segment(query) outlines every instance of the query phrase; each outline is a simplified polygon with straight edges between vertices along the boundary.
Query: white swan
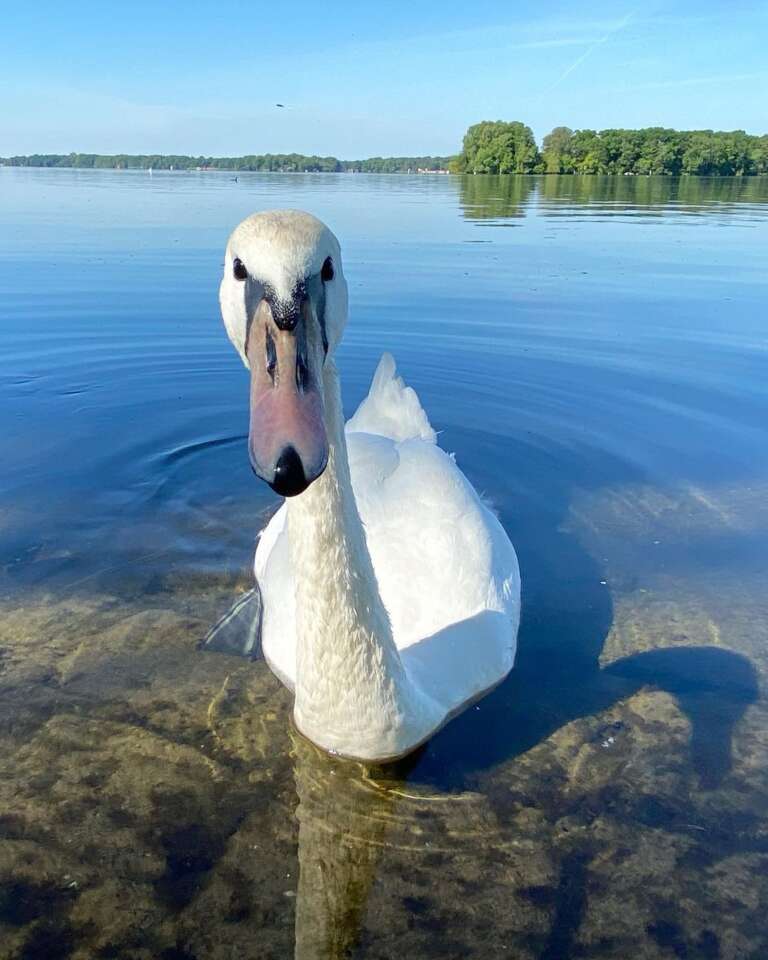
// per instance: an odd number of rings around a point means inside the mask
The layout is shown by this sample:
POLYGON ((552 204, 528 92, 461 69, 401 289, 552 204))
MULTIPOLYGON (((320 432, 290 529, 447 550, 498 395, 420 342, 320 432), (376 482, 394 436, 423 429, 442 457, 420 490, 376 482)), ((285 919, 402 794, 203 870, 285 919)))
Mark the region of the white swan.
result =
POLYGON ((448 720, 501 681, 513 666, 519 617, 520 581, 516 555, 508 537, 449 455, 443 452, 414 391, 397 378, 393 358, 383 355, 369 393, 345 429, 338 376, 333 357, 347 318, 347 293, 338 242, 329 229, 311 215, 296 211, 255 213, 236 228, 228 241, 220 293, 222 315, 228 334, 251 373, 250 461, 255 472, 288 498, 263 532, 255 556, 255 574, 262 598, 261 645, 270 668, 295 694, 294 719, 299 731, 325 750, 358 760, 381 761, 403 756, 428 739, 448 720))

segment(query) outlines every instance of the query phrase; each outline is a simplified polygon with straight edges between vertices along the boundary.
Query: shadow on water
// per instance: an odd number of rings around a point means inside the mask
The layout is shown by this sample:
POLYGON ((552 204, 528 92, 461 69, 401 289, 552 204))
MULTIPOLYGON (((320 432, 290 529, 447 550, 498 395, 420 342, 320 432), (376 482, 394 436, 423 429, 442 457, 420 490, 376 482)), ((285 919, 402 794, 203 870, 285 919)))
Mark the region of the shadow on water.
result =
POLYGON ((629 690, 619 696, 626 696, 645 685, 665 691, 673 695, 691 723, 691 760, 703 788, 712 789, 720 784, 733 765, 731 752, 733 730, 748 705, 756 701, 758 693, 756 672, 749 660, 738 654, 715 647, 702 646, 648 651, 618 660, 599 673, 599 681, 610 685, 614 678, 626 682, 629 690))
MULTIPOLYGON (((503 510, 499 515, 517 550, 522 576, 522 614, 515 667, 505 682, 477 705, 457 717, 424 748, 411 776, 454 788, 468 785, 473 775, 527 752, 574 719, 597 715, 647 686, 672 694, 691 723, 690 758, 702 788, 715 788, 731 768, 731 742, 734 726, 758 694, 756 670, 744 656, 717 647, 695 646, 658 649, 626 656, 601 669, 600 656, 613 622, 613 604, 601 570, 575 536, 562 530, 574 489, 592 486, 591 477, 599 477, 601 484, 620 484, 639 479, 623 463, 594 450, 585 464, 575 457, 556 471, 545 461, 546 455, 522 446, 507 450, 506 455, 515 466, 517 486, 537 493, 525 516, 503 510)), ((494 437, 482 438, 476 431, 461 442, 466 458, 475 463, 493 463, 487 448, 495 444, 494 437)), ((494 477, 490 474, 478 477, 480 489, 493 489, 494 477)))

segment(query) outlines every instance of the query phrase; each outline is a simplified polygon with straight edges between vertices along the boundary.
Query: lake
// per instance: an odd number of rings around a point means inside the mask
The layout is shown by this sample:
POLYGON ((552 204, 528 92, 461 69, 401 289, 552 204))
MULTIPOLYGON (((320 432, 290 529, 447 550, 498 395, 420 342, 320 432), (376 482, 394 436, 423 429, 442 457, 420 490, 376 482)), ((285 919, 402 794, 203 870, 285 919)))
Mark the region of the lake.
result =
POLYGON ((5 451, 0 482, 0 958, 175 960, 318 958, 760 958, 768 956, 768 591, 768 179, 399 176, 104 172, 0 168, 0 423, 5 451), (250 471, 246 450, 248 377, 222 329, 216 297, 229 231, 253 210, 284 206, 308 209, 326 221, 341 240, 352 311, 339 358, 347 414, 354 412, 385 349, 418 393, 444 446, 496 509, 518 552, 524 586, 517 664, 507 681, 403 763, 376 769, 329 759, 292 731, 290 698, 264 664, 197 651, 196 642, 249 584, 255 537, 279 501, 250 471))

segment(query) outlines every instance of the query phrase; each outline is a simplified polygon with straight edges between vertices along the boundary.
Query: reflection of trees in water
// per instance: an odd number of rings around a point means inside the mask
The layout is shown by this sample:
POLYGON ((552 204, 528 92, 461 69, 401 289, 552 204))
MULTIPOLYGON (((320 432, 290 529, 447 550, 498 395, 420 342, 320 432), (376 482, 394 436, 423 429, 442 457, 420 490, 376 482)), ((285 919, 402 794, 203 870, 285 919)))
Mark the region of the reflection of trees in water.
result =
POLYGON ((456 179, 459 185, 461 205, 465 219, 499 219, 525 216, 525 207, 528 202, 538 178, 530 176, 502 175, 466 175, 456 179))
POLYGON ((592 207, 592 212, 597 213, 623 206, 661 211, 670 207, 681 208, 688 212, 713 212, 714 205, 755 204, 768 204, 768 177, 707 178, 703 177, 593 176, 565 175, 530 176, 506 175, 466 175, 456 179, 459 189, 459 200, 465 220, 483 220, 523 218, 534 193, 542 200, 541 212, 545 216, 559 215, 560 211, 576 204, 592 207))
POLYGON ((609 206, 623 204, 634 207, 663 208, 670 206, 687 208, 691 212, 709 210, 713 204, 768 203, 768 181, 764 178, 733 178, 614 176, 551 175, 535 179, 539 194, 544 202, 541 213, 548 215, 558 212, 553 208, 558 204, 569 205, 576 203, 596 205, 599 209, 602 204, 609 206))

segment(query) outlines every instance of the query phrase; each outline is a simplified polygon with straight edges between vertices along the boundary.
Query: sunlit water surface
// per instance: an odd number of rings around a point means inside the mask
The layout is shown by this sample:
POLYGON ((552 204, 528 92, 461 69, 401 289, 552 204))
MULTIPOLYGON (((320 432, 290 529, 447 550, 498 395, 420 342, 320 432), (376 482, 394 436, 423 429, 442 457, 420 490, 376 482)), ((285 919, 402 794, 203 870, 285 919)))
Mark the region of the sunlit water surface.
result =
POLYGON ((768 181, 620 178, 485 178, 112 173, 0 169, 0 732, 0 958, 194 960, 241 958, 748 958, 768 957, 768 707, 765 696, 768 623, 768 181), (341 239, 351 296, 351 319, 339 357, 348 414, 363 396, 381 351, 390 350, 469 479, 493 502, 518 551, 523 575, 523 613, 517 665, 507 683, 451 724, 410 762, 378 771, 327 759, 291 732, 289 697, 264 665, 196 651, 196 642, 248 583, 255 536, 277 501, 246 464, 247 376, 220 326, 216 296, 226 236, 255 208, 305 207, 327 221, 341 239))

